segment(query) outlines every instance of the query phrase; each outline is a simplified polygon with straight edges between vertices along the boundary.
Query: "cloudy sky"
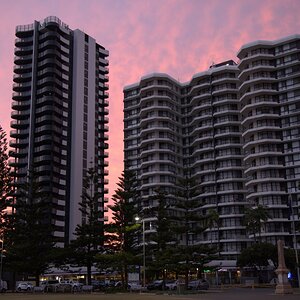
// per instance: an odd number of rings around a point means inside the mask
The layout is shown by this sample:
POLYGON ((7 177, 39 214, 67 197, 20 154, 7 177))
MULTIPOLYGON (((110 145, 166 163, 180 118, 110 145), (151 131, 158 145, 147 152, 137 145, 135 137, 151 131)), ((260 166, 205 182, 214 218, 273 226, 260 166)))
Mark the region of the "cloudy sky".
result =
POLYGON ((123 168, 123 96, 122 91, 124 86, 139 81, 141 76, 155 71, 167 73, 181 81, 188 81, 195 73, 206 70, 212 62, 216 63, 230 59, 237 60, 236 53, 243 44, 259 39, 272 40, 300 32, 300 0, 10 0, 0 0, 0 90, 1 94, 0 107, 0 124, 9 133, 13 71, 13 57, 15 26, 29 24, 36 20, 41 20, 48 16, 53 15, 58 17, 72 29, 80 29, 96 39, 101 44, 110 51, 110 92, 110 115, 109 148, 110 195, 115 189, 118 178, 123 168))

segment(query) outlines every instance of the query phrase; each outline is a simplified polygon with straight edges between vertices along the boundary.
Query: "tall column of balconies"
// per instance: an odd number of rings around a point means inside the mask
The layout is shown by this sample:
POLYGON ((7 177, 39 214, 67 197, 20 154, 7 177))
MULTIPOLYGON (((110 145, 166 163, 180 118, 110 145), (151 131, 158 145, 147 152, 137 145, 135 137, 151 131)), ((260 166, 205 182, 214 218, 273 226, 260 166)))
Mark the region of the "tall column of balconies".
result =
POLYGON ((70 116, 71 104, 69 100, 72 96, 70 83, 72 79, 70 74, 72 50, 71 47, 71 33, 69 29, 61 25, 60 21, 53 18, 46 18, 39 26, 37 42, 38 46, 36 77, 36 90, 34 108, 32 117, 34 121, 33 159, 34 169, 40 183, 44 188, 48 187, 48 191, 51 195, 53 204, 52 213, 52 221, 55 228, 55 235, 62 243, 64 240, 65 225, 66 219, 66 200, 68 191, 67 178, 69 172, 67 164, 67 160, 70 155, 70 149, 68 131, 70 127, 70 116))
POLYGON ((140 88, 138 84, 137 84, 127 88, 124 89, 124 168, 133 171, 137 175, 139 167, 138 162, 139 160, 141 164, 141 167, 144 162, 147 162, 147 157, 140 159, 139 154, 140 150, 138 145, 140 129, 139 123, 139 119, 140 111, 146 107, 144 106, 140 106, 140 99, 139 92, 140 88))
POLYGON ((204 205, 198 209, 201 214, 208 214, 214 209, 219 215, 218 224, 206 229, 204 233, 194 238, 196 243, 212 244, 218 248, 221 255, 226 258, 231 259, 235 258, 246 245, 247 241, 243 220, 245 203, 244 196, 245 192, 242 170, 242 149, 237 90, 239 84, 237 67, 231 62, 213 67, 208 71, 196 75, 190 83, 190 93, 186 96, 190 97, 190 122, 185 130, 189 132, 188 143, 190 158, 190 168, 193 175, 200 184, 200 197, 204 205))
POLYGON ((237 56, 241 59, 239 66, 240 72, 239 78, 242 83, 240 87, 240 97, 244 144, 243 147, 245 155, 244 159, 245 165, 245 176, 247 180, 246 186, 248 190, 248 194, 246 198, 252 206, 263 205, 268 209, 270 217, 263 228, 261 233, 259 233, 263 241, 276 243, 276 239, 280 238, 285 239, 289 234, 289 224, 287 204, 287 195, 285 173, 285 162, 283 152, 283 134, 281 126, 281 109, 279 101, 279 97, 277 73, 277 65, 275 52, 275 48, 269 43, 259 43, 243 47, 237 56))
MULTIPOLYGON (((191 176, 198 185, 197 192, 197 196, 204 205, 198 208, 200 214, 205 206, 210 207, 216 207, 216 201, 215 166, 214 143, 213 137, 214 135, 212 112, 211 90, 210 77, 209 73, 203 72, 194 77, 190 83, 186 85, 183 106, 183 130, 184 152, 185 165, 189 170, 191 176)), ((206 236, 199 234, 189 238, 192 239, 191 243, 203 241, 207 242, 206 236)), ((210 240, 215 243, 213 236, 214 229, 210 228, 209 236, 213 239, 210 240)))
MULTIPOLYGON (((278 93, 280 108, 281 124, 283 143, 283 150, 285 169, 286 189, 287 193, 286 197, 289 208, 288 213, 285 210, 283 217, 287 217, 290 221, 294 221, 299 225, 299 212, 300 204, 299 200, 300 194, 300 112, 300 35, 296 35, 274 42, 275 55, 276 61, 276 72, 278 84, 278 93)), ((298 243, 297 248, 300 249, 300 244, 299 239, 300 233, 296 231, 295 234, 297 237, 298 243)), ((293 235, 295 228, 291 222, 290 231, 293 235)), ((294 242, 290 237, 290 246, 295 247, 294 242)))
POLYGON ((34 35, 34 25, 19 26, 17 29, 15 42, 14 77, 12 101, 12 111, 11 118, 12 116, 10 137, 11 137, 10 145, 13 150, 10 151, 10 165, 13 169, 13 173, 16 179, 16 182, 24 180, 27 173, 29 161, 28 148, 29 150, 29 132, 30 116, 31 102, 32 80, 33 72, 32 68, 34 41, 33 43, 34 35))
POLYGON ((71 79, 69 75, 70 59, 70 30, 61 24, 58 18, 46 18, 43 23, 36 22, 32 25, 18 26, 16 32, 15 64, 14 71, 12 126, 11 137, 16 139, 11 142, 12 149, 11 156, 15 159, 9 163, 15 170, 16 182, 21 178, 25 179, 29 168, 33 171, 43 191, 47 191, 52 199, 53 207, 49 212, 52 216, 52 221, 55 228, 55 235, 63 241, 65 220, 64 216, 66 192, 66 179, 67 169, 66 158, 68 154, 67 136, 68 120, 68 101, 71 96, 69 83, 71 79))
POLYGON ((109 122, 108 115, 108 95, 109 97, 108 91, 109 87, 108 82, 109 79, 108 74, 109 71, 108 66, 109 63, 107 59, 109 52, 101 46, 96 43, 96 94, 95 111, 97 116, 95 119, 95 166, 99 176, 100 176, 101 183, 98 191, 101 195, 99 204, 101 207, 101 214, 99 217, 101 221, 105 221, 104 212, 107 210, 104 205, 109 200, 104 196, 108 193, 108 189, 106 187, 109 181, 104 177, 109 174, 107 168, 108 166, 108 161, 106 160, 108 157, 108 152, 105 150, 108 149, 108 120, 109 122))
POLYGON ((228 259, 235 259, 243 248, 245 248, 248 240, 245 230, 245 225, 243 222, 245 202, 245 194, 243 174, 241 130, 239 114, 239 103, 237 93, 239 84, 238 75, 238 69, 232 61, 217 67, 212 68, 211 81, 214 136, 214 146, 216 167, 215 171, 216 193, 216 203, 219 216, 219 222, 217 235, 220 245, 219 247, 221 256, 228 259))
POLYGON ((299 200, 300 196, 300 125, 300 35, 295 35, 274 43, 276 62, 276 68, 278 84, 278 94, 280 106, 281 123, 283 143, 283 148, 285 167, 285 173, 287 197, 287 202, 289 209, 287 214, 290 222, 289 232, 296 235, 295 241, 290 237, 289 241, 291 248, 295 246, 294 242, 298 240, 297 250, 300 248, 300 244, 299 239, 300 233, 294 230, 300 222, 299 214, 300 204, 299 200), (295 221, 296 226, 294 227, 293 221, 295 221))
MULTIPOLYGON (((169 198, 174 197, 175 185, 177 178, 181 173, 182 156, 181 145, 180 106, 179 89, 178 84, 169 77, 163 74, 154 74, 142 78, 140 83, 124 88, 125 97, 124 102, 124 139, 125 147, 124 151, 125 167, 136 172, 138 183, 140 198, 139 208, 141 209, 158 205, 152 196, 156 194, 157 190, 163 191, 167 193, 169 198)), ((144 218, 146 234, 155 231, 155 225, 156 217, 151 217, 144 218)))
POLYGON ((125 90, 125 165, 132 169, 136 168, 139 182, 142 202, 142 207, 155 205, 151 201, 149 196, 153 195, 157 189, 163 190, 168 193, 174 192, 174 184, 181 171, 178 165, 182 163, 181 137, 179 88, 177 83, 172 81, 168 76, 154 76, 156 75, 141 79, 139 86, 133 89, 139 92, 132 93, 133 91, 125 90))

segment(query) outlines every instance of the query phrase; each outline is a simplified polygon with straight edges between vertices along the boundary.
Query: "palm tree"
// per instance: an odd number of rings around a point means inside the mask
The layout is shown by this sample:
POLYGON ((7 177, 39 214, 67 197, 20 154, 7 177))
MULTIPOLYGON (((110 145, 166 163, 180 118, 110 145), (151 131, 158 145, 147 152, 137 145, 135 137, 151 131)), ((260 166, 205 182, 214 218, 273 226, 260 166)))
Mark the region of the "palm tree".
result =
MULTIPOLYGON (((211 245, 212 247, 212 229, 215 227, 217 227, 219 231, 219 228, 219 213, 214 209, 210 209, 208 210, 207 219, 207 225, 209 228, 210 229, 211 245)), ((218 231, 218 236, 219 234, 219 232, 218 231)))
POLYGON ((256 233, 258 233, 260 242, 261 242, 261 231, 262 225, 271 217, 268 213, 267 208, 261 205, 256 206, 258 207, 250 208, 246 209, 245 214, 245 221, 248 232, 249 230, 252 234, 253 232, 255 242, 257 242, 256 237, 256 233))

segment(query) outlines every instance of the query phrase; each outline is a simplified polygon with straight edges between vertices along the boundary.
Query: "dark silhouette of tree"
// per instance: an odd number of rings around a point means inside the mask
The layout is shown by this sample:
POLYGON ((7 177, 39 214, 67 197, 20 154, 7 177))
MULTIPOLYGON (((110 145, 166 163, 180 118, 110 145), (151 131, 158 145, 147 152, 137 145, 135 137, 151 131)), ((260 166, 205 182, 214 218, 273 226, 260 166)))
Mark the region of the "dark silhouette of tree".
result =
MULTIPOLYGON (((8 164, 8 153, 7 155, 8 146, 6 136, 6 132, 2 128, 0 124, 0 228, 1 250, 2 252, 5 251, 4 246, 6 249, 6 245, 4 242, 4 234, 6 229, 7 223, 6 225, 7 215, 8 209, 11 205, 12 181, 12 179, 9 165, 8 164)), ((5 261, 2 260, 2 268, 5 261)))
POLYGON ((51 204, 49 200, 49 196, 44 192, 31 171, 24 182, 19 184, 15 192, 15 201, 12 205, 12 212, 6 216, 5 221, 6 226, 5 235, 6 257, 6 261, 9 269, 16 272, 25 274, 35 276, 37 287, 39 284, 39 277, 47 268, 52 259, 53 251, 55 243, 52 233, 53 229, 50 218, 51 214, 51 204))
POLYGON ((247 230, 254 235, 254 239, 256 243, 257 242, 256 235, 258 232, 260 242, 262 241, 261 234, 261 230, 263 225, 270 217, 267 210, 264 206, 258 205, 257 207, 253 208, 249 208, 245 210, 245 222, 247 230))
POLYGON ((268 259, 271 259, 275 264, 277 260, 277 248, 273 244, 261 243, 257 243, 243 250, 239 256, 237 261, 237 265, 241 267, 257 267, 255 266, 261 267, 268 266, 269 264, 268 259))
POLYGON ((177 238, 172 225, 173 221, 170 215, 170 207, 168 197, 164 191, 157 190, 155 195, 151 196, 151 201, 155 204, 151 207, 143 210, 143 217, 146 221, 148 217, 149 218, 154 218, 156 219, 154 227, 151 229, 155 229, 155 232, 150 233, 146 234, 147 256, 147 264, 151 270, 157 273, 157 275, 161 274, 165 283, 166 278, 166 274, 164 270, 169 269, 175 264, 173 252, 174 247, 177 243, 177 238))
POLYGON ((11 198, 10 200, 12 189, 12 178, 10 172, 10 168, 8 165, 8 156, 7 151, 8 147, 7 143, 6 134, 0 125, 0 237, 2 240, 5 227, 5 221, 7 213, 7 208, 11 203, 11 198))
POLYGON ((96 261, 96 255, 103 251, 104 234, 103 231, 103 223, 100 219, 102 216, 102 211, 100 201, 102 196, 99 191, 100 187, 100 180, 95 168, 89 168, 85 177, 84 178, 82 201, 79 203, 80 207, 79 209, 82 214, 83 220, 82 224, 78 224, 75 230, 76 239, 72 241, 70 247, 74 250, 75 259, 79 264, 87 267, 87 283, 91 286, 91 269, 96 261))
MULTIPOLYGON (((136 239, 137 231, 141 225, 135 223, 135 217, 137 214, 137 184, 135 174, 128 170, 122 172, 122 174, 119 178, 118 187, 115 191, 115 193, 112 197, 113 204, 108 206, 112 212, 112 218, 113 222, 111 222, 105 226, 105 233, 106 245, 109 250, 109 253, 114 253, 106 257, 109 261, 113 256, 117 267, 121 273, 121 276, 123 287, 126 287, 128 283, 128 265, 132 265, 137 259, 135 256, 137 242, 136 239)), ((103 263, 106 256, 98 257, 103 263)))
POLYGON ((178 215, 173 217, 174 222, 173 228, 177 235, 183 236, 183 241, 179 244, 178 244, 176 249, 178 262, 177 266, 184 270, 185 278, 185 287, 188 288, 189 275, 189 271, 194 268, 196 269, 197 262, 199 262, 211 252, 207 247, 193 245, 193 237, 198 234, 202 233, 206 229, 205 222, 205 218, 200 211, 203 204, 198 198, 199 192, 197 186, 197 182, 189 175, 189 170, 185 170, 186 175, 179 180, 177 184, 178 191, 176 195, 176 201, 174 206, 178 211, 178 215))
MULTIPOLYGON (((274 268, 278 268, 278 257, 277 246, 267 243, 256 243, 251 246, 245 249, 241 252, 237 260, 237 266, 242 267, 240 268, 248 267, 252 268, 256 274, 256 276, 263 277, 259 275, 263 269, 263 268, 270 265, 270 260, 274 263, 274 268)), ((295 254, 293 249, 284 249, 285 260, 287 268, 294 272, 296 271, 295 260, 295 254)))
MULTIPOLYGON (((217 227, 217 228, 219 231, 219 223, 220 217, 218 211, 214 209, 209 209, 208 212, 206 220, 207 225, 210 230, 211 244, 211 248, 212 246, 212 229, 217 227)), ((218 232, 218 236, 219 236, 219 232, 218 232)), ((219 250, 219 246, 218 244, 218 248, 219 250)), ((218 241, 219 243, 219 238, 218 241)))

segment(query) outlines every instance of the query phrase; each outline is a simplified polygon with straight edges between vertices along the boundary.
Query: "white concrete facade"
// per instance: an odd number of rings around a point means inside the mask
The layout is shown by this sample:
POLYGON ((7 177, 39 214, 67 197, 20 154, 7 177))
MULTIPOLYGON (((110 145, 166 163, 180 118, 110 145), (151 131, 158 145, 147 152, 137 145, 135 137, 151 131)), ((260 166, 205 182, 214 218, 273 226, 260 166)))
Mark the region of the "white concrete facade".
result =
POLYGON ((184 168, 189 168, 191 176, 198 181, 201 192, 199 196, 206 205, 199 207, 199 214, 206 215, 211 208, 219 213, 219 225, 206 229, 203 233, 189 237, 192 243, 219 245, 221 255, 226 259, 235 259, 242 249, 254 241, 254 236, 247 231, 244 221, 244 208, 262 205, 267 208, 271 218, 263 225, 259 235, 261 240, 275 244, 278 238, 282 238, 289 247, 294 247, 292 240, 292 219, 299 223, 300 141, 298 105, 300 110, 300 35, 294 35, 275 41, 258 41, 247 44, 238 52, 239 64, 229 61, 212 66, 206 71, 195 74, 189 82, 181 83, 166 74, 154 73, 143 76, 138 83, 127 85, 124 89, 124 151, 125 167, 136 171, 139 181, 142 207, 156 205, 149 202, 149 198, 158 187, 171 195, 175 193, 177 179, 182 176, 184 168))

